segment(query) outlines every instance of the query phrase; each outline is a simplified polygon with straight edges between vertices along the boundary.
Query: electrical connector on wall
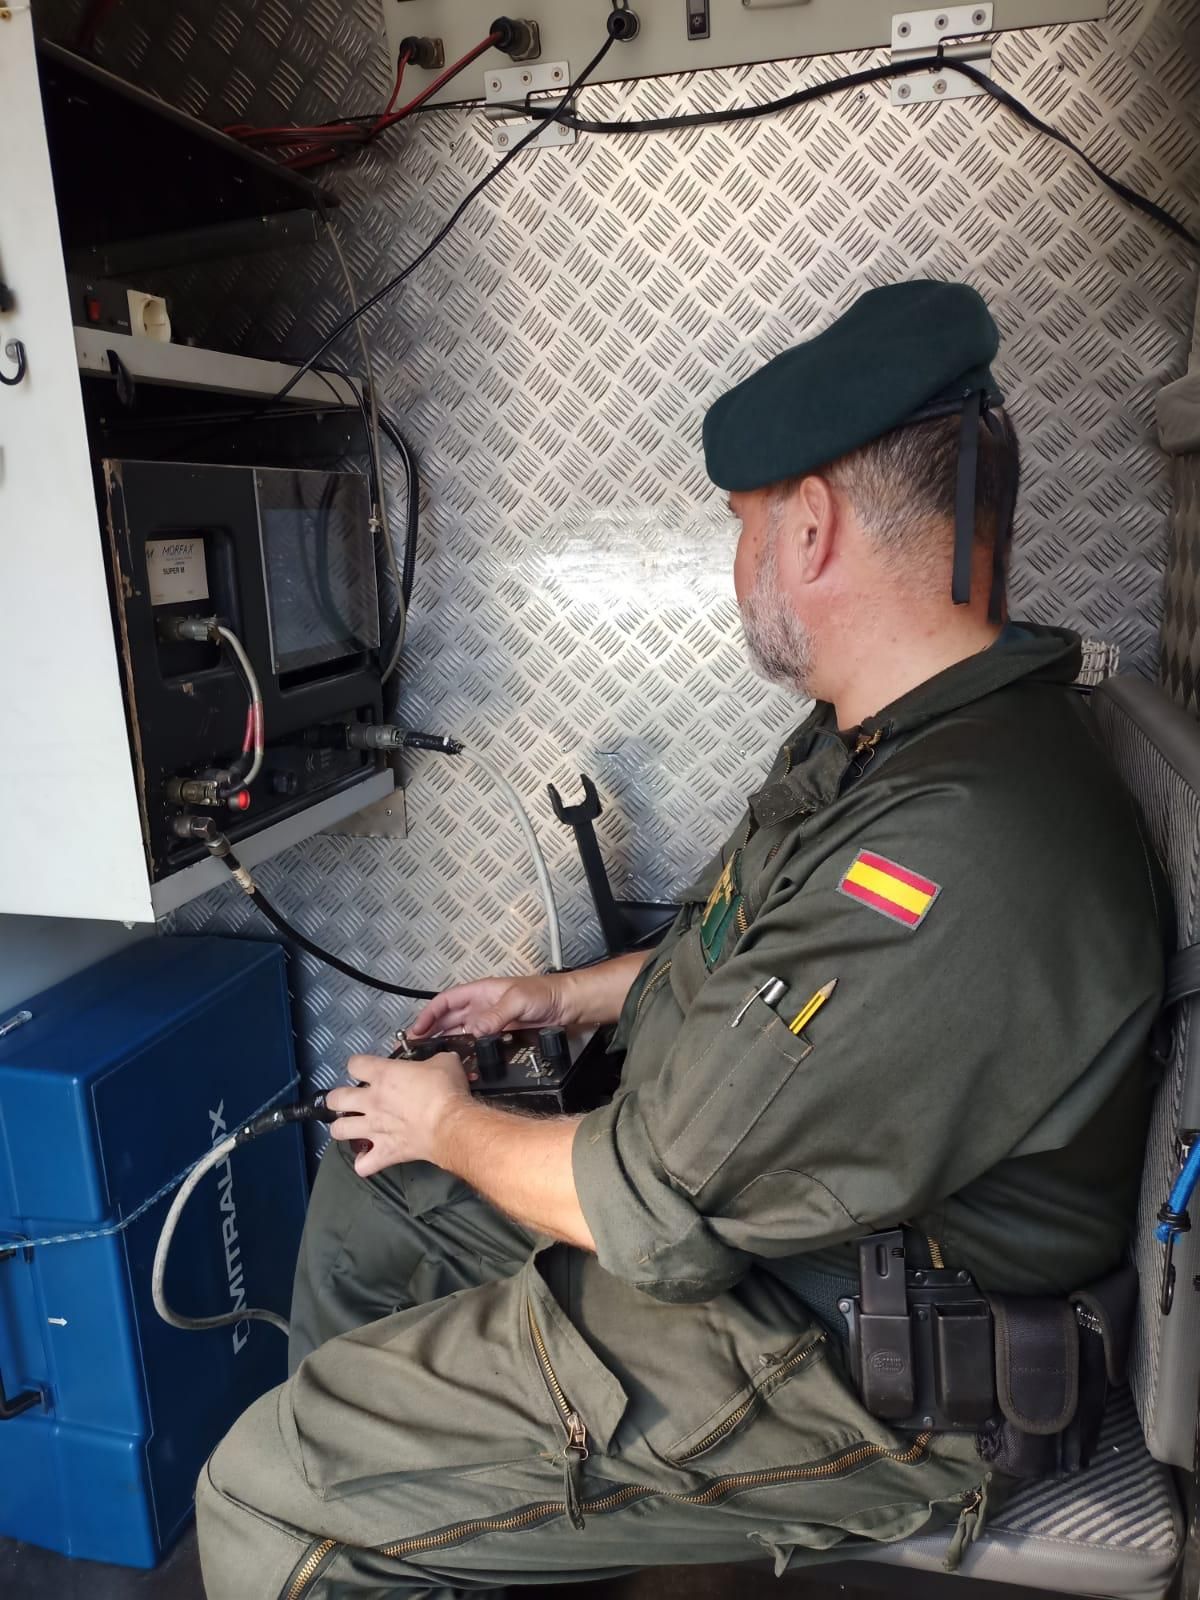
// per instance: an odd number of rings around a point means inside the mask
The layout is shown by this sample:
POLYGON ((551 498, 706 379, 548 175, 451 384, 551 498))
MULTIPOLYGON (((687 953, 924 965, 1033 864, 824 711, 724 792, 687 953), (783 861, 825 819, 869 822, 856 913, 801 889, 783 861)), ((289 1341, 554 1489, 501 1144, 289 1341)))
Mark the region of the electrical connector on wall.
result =
POLYGON ((130 329, 133 335, 164 343, 171 343, 172 331, 166 299, 160 296, 129 288, 127 295, 130 329))
POLYGON ((538 59, 541 54, 541 35, 538 23, 531 19, 514 19, 507 17, 500 17, 493 21, 489 30, 495 41, 495 47, 515 62, 524 62, 538 59))
POLYGON ((397 53, 398 58, 406 58, 409 64, 421 70, 432 71, 440 71, 445 65, 445 51, 443 38, 408 36, 400 41, 397 53))

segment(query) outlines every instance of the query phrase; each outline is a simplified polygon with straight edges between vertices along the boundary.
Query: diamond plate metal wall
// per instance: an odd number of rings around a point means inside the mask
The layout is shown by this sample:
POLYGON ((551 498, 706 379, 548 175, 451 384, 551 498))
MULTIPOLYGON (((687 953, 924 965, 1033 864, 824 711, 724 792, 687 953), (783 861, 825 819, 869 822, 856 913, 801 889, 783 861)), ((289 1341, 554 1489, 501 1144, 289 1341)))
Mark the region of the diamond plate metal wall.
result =
MULTIPOLYGON (((640 139, 585 138, 573 149, 521 158, 397 297, 367 320, 385 400, 420 449, 424 522, 402 710, 412 724, 459 733, 506 771, 532 807, 561 890, 569 961, 597 952, 570 838, 549 817, 542 786, 550 779, 571 799, 578 770, 594 774, 609 805, 600 829, 619 890, 647 898, 669 894, 717 844, 797 710, 744 669, 729 575, 734 533, 702 470, 698 438, 705 405, 767 357, 822 328, 867 286, 916 275, 966 278, 989 298, 1006 337, 999 370, 1024 439, 1027 470, 1013 582, 1016 613, 1074 625, 1122 644, 1125 663, 1154 669, 1169 481, 1154 439, 1153 394, 1185 368, 1196 268, 1185 248, 1100 189, 1074 158, 981 99, 896 111, 873 89, 765 121, 640 139)), ((428 756, 411 770, 409 839, 399 842, 317 837, 261 871, 264 886, 309 933, 380 972, 425 986, 546 960, 532 879, 501 801, 448 763, 428 756)), ((98 40, 99 60, 207 120, 306 121, 380 106, 389 82, 375 0, 179 0, 167 16, 154 0, 122 0, 98 40)), ((999 36, 997 77, 1120 176, 1195 221, 1200 214, 1200 7, 1192 0, 1114 0, 1107 22, 999 36)), ((364 291, 376 288, 424 241, 493 158, 478 110, 422 116, 334 176, 349 259, 364 291)), ((264 354, 306 351, 345 307, 330 253, 314 249, 205 268, 169 283, 178 309, 205 343, 264 354)), ((761 100, 876 60, 867 54, 602 87, 584 95, 588 115, 645 115, 761 100)), ((302 959, 295 969, 309 1074, 326 1084, 352 1049, 377 1046, 404 1017, 404 1009, 302 959)), ((231 890, 188 907, 178 926, 266 936, 257 914, 231 890)), ((48 32, 67 37, 80 6, 48 0, 37 9, 48 32)))

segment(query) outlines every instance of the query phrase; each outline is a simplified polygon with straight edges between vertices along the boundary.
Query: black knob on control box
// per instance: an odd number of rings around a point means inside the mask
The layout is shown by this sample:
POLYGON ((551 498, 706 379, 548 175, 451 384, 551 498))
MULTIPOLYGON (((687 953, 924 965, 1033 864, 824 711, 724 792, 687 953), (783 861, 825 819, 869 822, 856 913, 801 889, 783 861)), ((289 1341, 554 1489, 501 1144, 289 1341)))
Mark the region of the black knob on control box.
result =
POLYGON ((567 1036, 563 1029, 556 1028, 542 1028, 538 1034, 538 1052, 544 1071, 549 1074, 562 1075, 571 1065, 567 1036))
POLYGON ((501 1037, 493 1034, 477 1037, 475 1051, 475 1065, 482 1083, 494 1083, 503 1079, 505 1075, 505 1061, 501 1037))

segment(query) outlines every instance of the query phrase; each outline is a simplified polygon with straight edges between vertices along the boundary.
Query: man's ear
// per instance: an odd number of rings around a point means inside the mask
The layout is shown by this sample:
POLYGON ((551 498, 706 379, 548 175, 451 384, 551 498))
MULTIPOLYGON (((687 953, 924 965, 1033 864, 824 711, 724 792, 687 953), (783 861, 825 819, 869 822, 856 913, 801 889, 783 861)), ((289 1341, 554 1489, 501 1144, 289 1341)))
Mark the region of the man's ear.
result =
POLYGON ((801 478, 793 487, 788 497, 784 518, 790 562, 798 582, 812 583, 822 576, 833 554, 839 518, 837 500, 829 483, 821 476, 809 475, 801 478))

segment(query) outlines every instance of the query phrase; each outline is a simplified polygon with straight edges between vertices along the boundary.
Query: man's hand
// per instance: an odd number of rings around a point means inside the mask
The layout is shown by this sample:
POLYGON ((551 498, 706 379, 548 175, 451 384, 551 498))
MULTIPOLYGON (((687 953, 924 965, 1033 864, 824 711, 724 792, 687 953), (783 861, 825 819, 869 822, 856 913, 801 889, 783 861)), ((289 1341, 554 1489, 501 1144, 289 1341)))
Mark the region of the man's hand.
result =
POLYGON ((368 1139, 373 1147, 355 1156, 355 1173, 365 1178, 397 1163, 419 1160, 437 1163, 447 1118, 469 1100, 468 1080, 459 1056, 445 1052, 422 1062, 395 1061, 375 1056, 353 1056, 346 1070, 363 1085, 337 1088, 329 1093, 326 1104, 341 1114, 331 1128, 332 1138, 340 1140, 368 1139))
POLYGON ((414 1039, 458 1032, 493 1034, 521 1028, 601 1026, 616 1022, 630 988, 650 955, 641 951, 576 971, 539 976, 490 978, 449 989, 427 1004, 407 1030, 414 1039))
POLYGON ((407 1030, 413 1039, 452 1033, 496 1034, 519 1028, 561 1027, 572 1025, 576 1019, 569 1014, 566 1002, 567 974, 512 978, 491 978, 455 987, 444 992, 426 1006, 407 1030))
POLYGON ((418 1063, 361 1055, 350 1058, 347 1071, 362 1084, 333 1089, 326 1102, 339 1116, 330 1129, 334 1140, 371 1140, 371 1148, 355 1156, 355 1172, 365 1179, 395 1164, 417 1160, 428 1161, 465 1180, 487 1199, 533 1231, 548 1234, 585 1249, 595 1249, 593 1237, 579 1203, 572 1170, 572 1149, 578 1118, 526 1118, 483 1105, 471 1097, 462 1063, 455 1053, 443 1053, 418 1063))

